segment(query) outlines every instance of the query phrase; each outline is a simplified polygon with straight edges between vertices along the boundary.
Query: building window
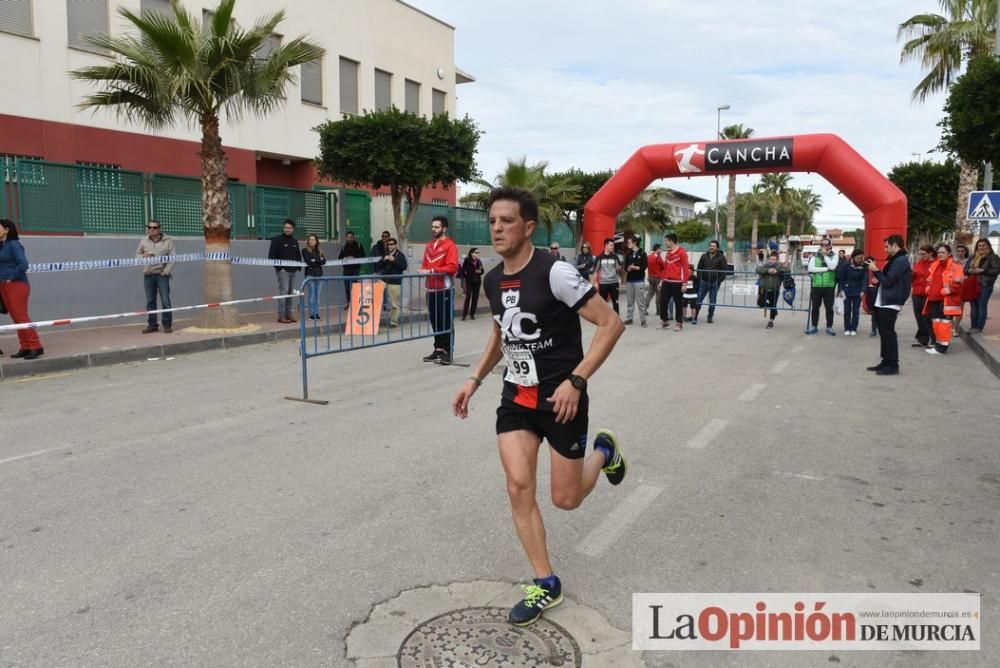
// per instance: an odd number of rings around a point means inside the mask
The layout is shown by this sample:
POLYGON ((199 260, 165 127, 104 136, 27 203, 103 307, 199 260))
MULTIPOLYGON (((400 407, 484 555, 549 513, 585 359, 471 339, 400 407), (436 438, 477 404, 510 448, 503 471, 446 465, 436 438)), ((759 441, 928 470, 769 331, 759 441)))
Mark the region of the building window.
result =
POLYGON ((281 36, 277 34, 270 34, 258 48, 254 55, 255 59, 263 60, 267 59, 271 54, 281 46, 281 36))
POLYGON ((420 83, 407 79, 405 82, 405 93, 404 108, 407 113, 420 114, 419 107, 420 83))
POLYGON ((0 31, 32 36, 33 32, 31 0, 4 0, 0 5, 0 31))
POLYGON ((174 15, 170 5, 170 0, 141 0, 140 7, 140 11, 158 12, 170 16, 174 15))
POLYGON ((107 0, 67 0, 68 44, 72 47, 94 50, 99 50, 85 40, 87 35, 109 34, 109 13, 107 0))
POLYGON ((446 93, 440 90, 432 89, 432 115, 435 115, 447 113, 446 104, 446 93))
MULTIPOLYGON (((4 181, 8 183, 17 183, 18 179, 17 177, 16 160, 23 159, 35 161, 41 161, 43 157, 39 156, 12 154, 0 154, 0 165, 3 169, 4 181)), ((40 165, 25 165, 23 162, 21 166, 28 174, 28 178, 23 180, 29 182, 39 182, 43 173, 40 165), (35 174, 35 180, 31 178, 33 171, 35 174)))
POLYGON ((446 206, 448 205, 448 201, 447 200, 434 198, 431 202, 432 205, 442 206, 446 206))
POLYGON ((392 105, 391 96, 391 90, 392 74, 378 69, 374 69, 374 76, 375 109, 380 111, 387 109, 392 105))
POLYGON ((322 60, 317 60, 312 62, 304 63, 301 67, 301 101, 321 105, 323 101, 322 70, 322 60))
POLYGON ((359 113, 358 76, 358 63, 354 61, 344 58, 340 58, 339 64, 340 86, 340 112, 357 115, 359 113))

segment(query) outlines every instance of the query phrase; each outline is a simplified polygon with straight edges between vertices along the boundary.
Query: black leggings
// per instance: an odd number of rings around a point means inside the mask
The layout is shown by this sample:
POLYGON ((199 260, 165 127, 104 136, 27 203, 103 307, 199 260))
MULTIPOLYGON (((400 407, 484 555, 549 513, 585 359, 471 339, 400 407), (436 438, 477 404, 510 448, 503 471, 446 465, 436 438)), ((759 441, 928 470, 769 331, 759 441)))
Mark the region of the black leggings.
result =
POLYGON ((605 284, 601 283, 599 286, 599 296, 606 301, 610 298, 612 301, 613 307, 616 313, 620 313, 619 306, 619 284, 605 284))
POLYGON ((661 320, 666 321, 669 316, 668 303, 672 298, 674 307, 675 317, 677 323, 683 323, 683 290, 684 284, 679 282, 670 282, 664 281, 661 285, 659 311, 661 320))
POLYGON ((481 280, 473 281, 467 279, 465 283, 465 294, 463 308, 463 318, 467 317, 470 313, 475 316, 478 306, 479 295, 481 286, 481 280))
POLYGON ((813 287, 811 290, 811 323, 814 328, 818 327, 820 306, 821 302, 825 308, 826 326, 828 329, 833 327, 834 321, 834 305, 835 287, 813 287))

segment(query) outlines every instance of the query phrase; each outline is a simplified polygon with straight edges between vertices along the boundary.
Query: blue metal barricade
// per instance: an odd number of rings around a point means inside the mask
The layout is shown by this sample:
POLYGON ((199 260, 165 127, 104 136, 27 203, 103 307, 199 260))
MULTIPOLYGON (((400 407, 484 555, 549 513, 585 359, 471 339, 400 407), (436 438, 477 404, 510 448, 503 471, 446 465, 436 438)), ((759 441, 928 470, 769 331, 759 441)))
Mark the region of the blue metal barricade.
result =
POLYGON ((454 284, 451 277, 443 274, 405 274, 391 278, 400 282, 388 282, 386 277, 369 275, 308 277, 302 284, 299 301, 300 327, 300 351, 302 374, 302 397, 285 397, 289 399, 324 404, 329 402, 308 398, 308 360, 315 357, 431 337, 448 335, 449 342, 448 357, 454 356, 454 284), (441 289, 429 289, 429 285, 435 288, 439 285, 448 286, 441 289))
MULTIPOLYGON (((761 276, 755 271, 703 271, 697 272, 699 280, 699 306, 703 308, 710 305, 711 295, 705 286, 722 279, 718 286, 715 307, 762 308, 759 301, 761 295, 760 280, 761 276)), ((790 276, 795 289, 790 292, 785 285, 778 289, 778 299, 774 308, 780 312, 809 311, 810 278, 808 274, 793 274, 785 271, 785 275, 790 276)))

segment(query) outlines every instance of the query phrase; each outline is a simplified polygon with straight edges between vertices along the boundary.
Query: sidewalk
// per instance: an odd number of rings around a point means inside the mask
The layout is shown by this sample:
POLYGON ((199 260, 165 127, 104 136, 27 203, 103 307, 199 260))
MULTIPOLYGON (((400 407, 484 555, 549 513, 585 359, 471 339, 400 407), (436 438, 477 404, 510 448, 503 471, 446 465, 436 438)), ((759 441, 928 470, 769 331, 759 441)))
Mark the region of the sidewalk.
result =
POLYGON ((102 327, 58 328, 45 328, 38 331, 46 353, 43 357, 28 361, 8 357, 18 349, 16 333, 0 334, 0 347, 5 353, 0 359, 0 380, 12 378, 180 355, 189 353, 300 338, 299 324, 282 324, 277 322, 273 309, 263 313, 241 314, 240 319, 249 331, 227 334, 219 334, 191 331, 197 324, 197 317, 174 321, 173 331, 170 335, 161 331, 149 334, 140 333, 146 325, 144 318, 134 318, 126 324, 102 327))
POLYGON ((987 322, 981 334, 969 334, 967 330, 970 320, 969 309, 967 305, 960 332, 961 337, 972 350, 982 359, 984 363, 996 376, 1000 377, 1000 292, 995 290, 989 302, 987 322))

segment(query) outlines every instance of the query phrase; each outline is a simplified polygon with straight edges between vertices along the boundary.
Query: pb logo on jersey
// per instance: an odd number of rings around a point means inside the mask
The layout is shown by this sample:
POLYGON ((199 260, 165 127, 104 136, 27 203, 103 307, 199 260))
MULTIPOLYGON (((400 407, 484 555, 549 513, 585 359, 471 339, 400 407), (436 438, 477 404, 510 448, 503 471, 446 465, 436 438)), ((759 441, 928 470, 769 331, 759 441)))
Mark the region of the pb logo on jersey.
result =
POLYGON ((705 149, 704 145, 698 144, 692 144, 686 147, 675 149, 674 154, 678 167, 680 173, 699 173, 705 171, 705 149))
POLYGON ((501 302, 504 308, 510 309, 516 307, 519 303, 520 294, 519 290, 504 290, 501 295, 501 302))

